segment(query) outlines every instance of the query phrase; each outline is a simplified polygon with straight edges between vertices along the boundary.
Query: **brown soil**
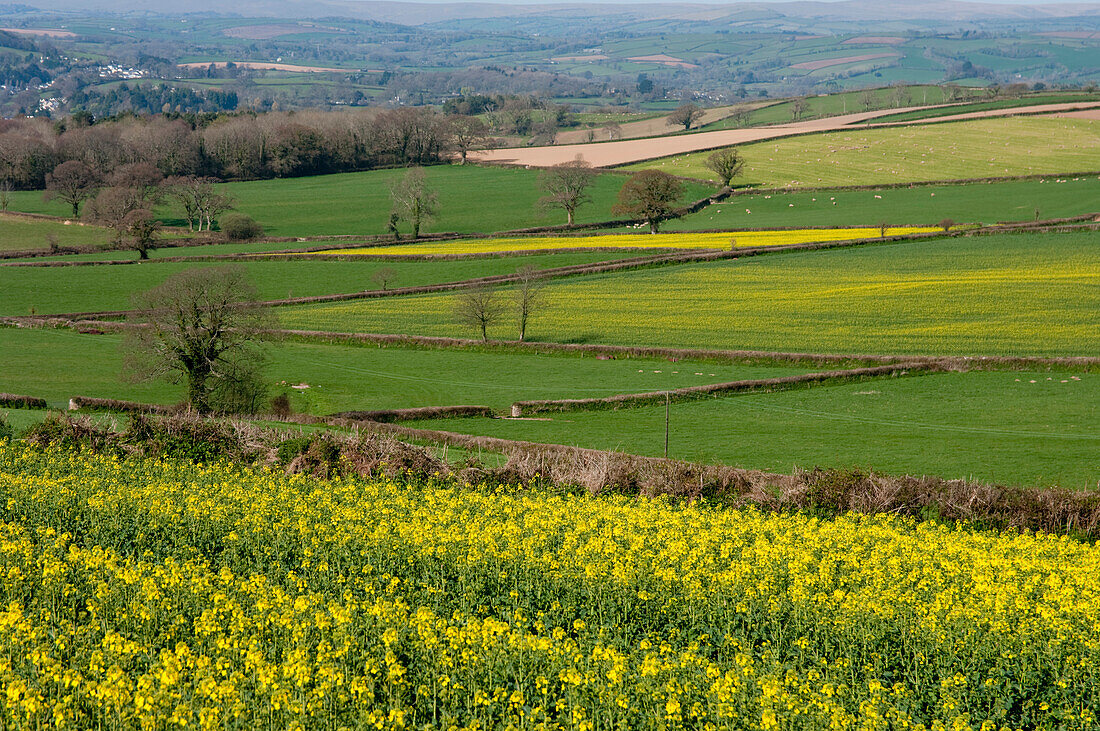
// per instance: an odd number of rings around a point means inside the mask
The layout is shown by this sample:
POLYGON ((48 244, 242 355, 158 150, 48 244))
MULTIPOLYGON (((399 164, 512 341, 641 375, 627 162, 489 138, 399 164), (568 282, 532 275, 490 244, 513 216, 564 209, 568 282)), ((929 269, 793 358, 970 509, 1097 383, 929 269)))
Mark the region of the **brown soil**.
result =
MULTIPOLYGON (((599 143, 563 144, 552 146, 501 149, 471 153, 471 158, 481 162, 547 167, 581 157, 595 167, 612 167, 667 156, 700 151, 805 133, 830 131, 868 123, 876 117, 931 108, 924 106, 917 106, 856 113, 821 119, 755 128, 727 130, 599 143)), ((894 126, 1033 113, 1070 112, 1085 106, 1100 108, 1100 102, 1039 105, 969 113, 909 122, 882 123, 894 126)))
POLYGON ((1060 117, 1094 120, 1100 120, 1100 108, 1094 109, 1061 113, 1054 116, 1060 117))
MULTIPOLYGON (((653 137, 669 133, 681 128, 668 125, 666 116, 653 118, 620 124, 620 139, 626 140, 644 137, 653 137)), ((737 111, 743 109, 749 111, 768 105, 774 102, 751 102, 744 104, 711 108, 706 110, 696 126, 703 126, 730 117, 737 111)), ((587 130, 578 130, 561 131, 557 136, 557 144, 573 144, 587 142, 587 130)), ((607 140, 607 133, 601 128, 596 128, 594 140, 607 140)))
MULTIPOLYGON (((246 68, 261 70, 278 70, 296 72, 348 72, 352 69, 345 69, 326 67, 303 66, 279 63, 253 62, 233 62, 236 66, 246 68)), ((219 69, 226 66, 228 62, 192 62, 178 65, 185 68, 204 68, 212 65, 219 69)))
POLYGON ((891 53, 879 53, 877 54, 867 54, 855 56, 832 58, 793 64, 791 68, 810 70, 815 70, 852 63, 883 58, 896 58, 899 54, 891 53))
POLYGON ((16 35, 63 38, 75 38, 76 34, 70 31, 55 29, 33 29, 11 28, 0 28, 0 30, 16 35))

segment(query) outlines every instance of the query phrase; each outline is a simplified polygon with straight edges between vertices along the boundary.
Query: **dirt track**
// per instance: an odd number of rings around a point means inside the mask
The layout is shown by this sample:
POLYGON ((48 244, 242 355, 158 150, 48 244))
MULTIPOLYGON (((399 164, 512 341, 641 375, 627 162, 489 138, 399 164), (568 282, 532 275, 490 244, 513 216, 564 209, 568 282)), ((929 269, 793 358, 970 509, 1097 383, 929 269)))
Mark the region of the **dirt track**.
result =
MULTIPOLYGON (((599 143, 563 144, 552 146, 502 149, 470 153, 471 160, 540 167, 546 167, 580 158, 597 167, 612 167, 665 156, 687 153, 805 133, 830 131, 838 129, 895 126, 1024 114, 1068 112, 1079 109, 1100 109, 1100 102, 1041 105, 965 113, 918 121, 869 124, 875 117, 925 109, 930 107, 911 107, 856 113, 822 119, 756 128, 727 130, 599 143)), ((665 123, 662 118, 646 121, 665 123)))

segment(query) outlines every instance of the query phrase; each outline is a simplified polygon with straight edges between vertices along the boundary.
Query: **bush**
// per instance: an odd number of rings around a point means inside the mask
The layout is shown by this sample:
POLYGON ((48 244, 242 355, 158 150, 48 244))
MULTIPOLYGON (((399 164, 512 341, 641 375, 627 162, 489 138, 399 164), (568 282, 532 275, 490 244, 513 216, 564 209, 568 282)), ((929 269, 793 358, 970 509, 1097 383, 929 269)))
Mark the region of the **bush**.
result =
POLYGON ((263 227, 248 215, 237 213, 225 215, 219 222, 220 229, 230 241, 245 241, 254 239, 263 235, 263 227))
POLYGON ((14 435, 14 431, 11 425, 7 421, 6 415, 0 411, 0 441, 11 440, 14 435))
POLYGON ((282 393, 271 399, 270 407, 273 415, 280 418, 287 418, 293 413, 293 409, 288 394, 282 393))

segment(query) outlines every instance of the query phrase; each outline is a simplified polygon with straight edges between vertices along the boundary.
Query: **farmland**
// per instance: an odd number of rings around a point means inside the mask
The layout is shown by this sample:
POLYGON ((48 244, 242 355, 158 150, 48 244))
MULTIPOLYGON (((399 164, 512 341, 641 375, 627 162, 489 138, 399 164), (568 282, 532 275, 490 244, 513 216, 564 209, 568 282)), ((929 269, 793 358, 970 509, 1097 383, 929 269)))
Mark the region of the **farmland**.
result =
POLYGON ((1046 179, 975 184, 958 184, 848 191, 823 189, 807 192, 790 191, 753 194, 747 192, 683 218, 666 222, 663 227, 666 231, 812 225, 850 225, 856 221, 873 224, 882 220, 892 225, 934 224, 947 218, 960 223, 1024 221, 1070 217, 1100 212, 1100 177, 1051 177, 1046 179))
MULTIPOLYGON (((850 184, 853 180, 865 185, 903 182, 1079 172, 1095 172, 1100 151, 1100 127, 1096 121, 1047 117, 1016 117, 873 129, 854 129, 741 145, 740 149, 747 162, 740 183, 768 187, 824 187, 850 184)), ((627 166, 628 171, 649 168, 705 180, 714 176, 704 165, 708 152, 676 156, 627 166)))
MULTIPOLYGON (((420 243, 322 251, 317 253, 372 255, 393 254, 402 255, 473 254, 584 248, 618 248, 721 249, 795 245, 812 242, 876 238, 885 232, 877 228, 848 228, 734 232, 734 237, 729 233, 671 234, 641 234, 477 239, 420 243)), ((901 235, 932 232, 939 229, 931 228, 896 227, 886 229, 886 235, 901 235)))
MULTIPOLYGON (((267 260, 235 262, 245 268, 255 282, 260 298, 267 300, 382 289, 381 283, 373 279, 380 269, 387 269, 391 274, 387 283, 388 288, 416 286, 500 274, 511 274, 524 265, 542 268, 592 263, 625 254, 573 252, 526 257, 435 262, 377 262, 366 259, 352 262, 267 260)), ((132 264, 65 267, 7 267, 2 269, 6 287, 0 293, 0 315, 27 315, 33 307, 37 314, 104 311, 129 309, 131 296, 162 282, 172 274, 195 267, 218 266, 213 263, 177 262, 153 262, 132 264)))
MULTIPOLYGON (((998 484, 1095 488, 1100 446, 1100 374, 1007 371, 939 374, 875 380, 769 394, 742 394, 672 404, 670 413, 671 429, 669 453, 672 457, 700 463, 720 463, 784 473, 817 466, 843 468, 854 466, 897 474, 935 474, 954 479, 971 479, 998 484)), ((604 411, 577 411, 549 414, 545 420, 454 419, 418 424, 424 427, 537 442, 560 443, 661 457, 664 445, 664 405, 604 411)))
POLYGON ((468 488, 442 478, 422 485, 376 477, 326 481, 218 463, 202 465, 0 445, 4 579, 7 604, 0 639, 13 659, 2 668, 7 713, 25 722, 87 727, 107 715, 136 726, 171 716, 183 724, 220 723, 231 714, 243 725, 312 723, 374 725, 397 719, 405 726, 448 724, 574 726, 580 717, 632 728, 658 728, 668 723, 857 728, 891 717, 911 728, 961 728, 978 723, 1031 728, 1056 715, 1066 728, 1089 729, 1097 715, 1095 598, 1099 559, 1095 545, 1039 535, 1001 534, 882 516, 829 519, 605 497, 468 488))
MULTIPOLYGON (((1097 283, 1100 272, 1096 232, 1005 235, 916 241, 826 252, 811 252, 584 277, 550 284, 546 311, 532 322, 532 337, 545 340, 682 347, 740 348, 805 352, 965 355, 1072 355, 1100 353, 1095 314, 1100 306, 1097 283)), ((297 306, 280 310, 279 316, 288 327, 455 336, 464 334, 454 325, 449 297, 426 295, 392 300, 297 306)))
MULTIPOLYGON (((295 411, 325 415, 338 411, 451 405, 459 403, 489 406, 506 413, 511 402, 527 399, 608 396, 625 391, 650 391, 748 379, 771 378, 808 372, 804 367, 736 364, 684 360, 670 366, 667 361, 648 358, 605 360, 589 357, 464 350, 441 350, 285 341, 268 344, 270 363, 267 378, 273 392, 289 394, 295 411)), ((122 336, 116 334, 88 335, 61 329, 26 329, 0 328, 0 348, 6 354, 0 372, 5 390, 45 397, 52 408, 66 408, 69 398, 80 395, 174 405, 183 398, 183 387, 162 382, 128 383, 122 379, 122 336)))

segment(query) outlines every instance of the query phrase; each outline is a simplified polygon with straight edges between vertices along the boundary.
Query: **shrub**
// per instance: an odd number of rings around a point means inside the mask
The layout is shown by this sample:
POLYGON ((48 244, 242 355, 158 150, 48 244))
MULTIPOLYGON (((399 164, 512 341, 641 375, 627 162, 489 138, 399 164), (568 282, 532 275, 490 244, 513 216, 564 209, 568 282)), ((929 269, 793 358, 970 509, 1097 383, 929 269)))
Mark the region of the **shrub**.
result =
POLYGON ((13 439, 14 431, 11 425, 7 421, 6 415, 0 411, 0 441, 13 439))
POLYGON ((292 406, 289 397, 285 392, 277 395, 271 399, 270 407, 273 415, 280 418, 285 418, 290 416, 293 412, 292 406))
POLYGON ((245 241, 254 239, 263 235, 263 227, 248 215, 237 213, 225 215, 219 223, 220 228, 227 238, 234 241, 245 241))

